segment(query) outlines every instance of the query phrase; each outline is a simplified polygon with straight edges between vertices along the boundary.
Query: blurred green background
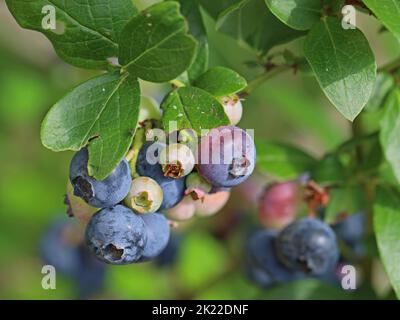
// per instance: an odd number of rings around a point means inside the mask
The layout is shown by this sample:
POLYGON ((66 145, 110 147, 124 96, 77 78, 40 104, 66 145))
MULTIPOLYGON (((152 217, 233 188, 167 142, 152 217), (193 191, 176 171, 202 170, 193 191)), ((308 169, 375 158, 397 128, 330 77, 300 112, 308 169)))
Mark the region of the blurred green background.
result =
MULTIPOLYGON (((5 3, 0 0, 0 162, 1 166, 0 189, 0 299, 69 299, 77 297, 74 282, 58 274, 56 290, 43 290, 41 286, 41 272, 42 264, 38 251, 38 240, 54 218, 65 214, 64 198, 69 162, 72 152, 54 153, 44 148, 40 142, 39 131, 41 121, 50 106, 75 85, 91 77, 94 73, 69 66, 56 56, 50 43, 41 34, 20 28, 7 10, 5 3)), ((243 230, 239 229, 235 235, 219 240, 209 229, 225 223, 224 217, 235 212, 245 212, 247 220, 255 220, 254 208, 244 208, 237 201, 231 202, 224 211, 214 217, 194 221, 186 228, 180 258, 175 268, 161 270, 149 263, 138 265, 108 267, 105 289, 94 296, 100 298, 145 299, 171 299, 184 297, 230 299, 277 298, 339 298, 344 293, 326 287, 314 280, 290 285, 290 288, 276 288, 263 292, 246 280, 239 268, 231 268, 232 255, 240 254, 243 230)), ((345 140, 350 134, 350 125, 330 104, 322 93, 315 79, 303 74, 294 75, 289 72, 272 80, 261 87, 244 102, 244 116, 240 125, 244 128, 254 128, 256 137, 293 143, 319 157, 345 140)), ((235 41, 214 31, 213 21, 208 19, 211 55, 211 65, 225 65, 240 72, 249 79, 261 71, 246 67, 244 62, 255 60, 255 56, 250 52, 238 46, 235 41)), ((363 30, 372 46, 380 65, 400 55, 400 49, 393 37, 387 33, 377 36, 380 27, 373 18, 358 13, 358 25, 363 30)), ((160 87, 143 84, 147 94, 160 95, 160 87)), ((295 52, 303 44, 301 39, 289 45, 295 52)), ((283 50, 278 47, 274 51, 283 50)))

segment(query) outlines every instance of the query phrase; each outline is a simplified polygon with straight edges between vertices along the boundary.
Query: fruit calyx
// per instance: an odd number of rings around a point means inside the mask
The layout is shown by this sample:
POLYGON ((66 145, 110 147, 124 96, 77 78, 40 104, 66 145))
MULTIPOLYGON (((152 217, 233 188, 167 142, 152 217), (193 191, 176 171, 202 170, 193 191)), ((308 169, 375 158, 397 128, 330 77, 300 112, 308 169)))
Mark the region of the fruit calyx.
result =
POLYGON ((163 165, 163 168, 164 176, 172 178, 179 178, 183 176, 184 172, 183 166, 182 165, 180 161, 177 161, 163 165))

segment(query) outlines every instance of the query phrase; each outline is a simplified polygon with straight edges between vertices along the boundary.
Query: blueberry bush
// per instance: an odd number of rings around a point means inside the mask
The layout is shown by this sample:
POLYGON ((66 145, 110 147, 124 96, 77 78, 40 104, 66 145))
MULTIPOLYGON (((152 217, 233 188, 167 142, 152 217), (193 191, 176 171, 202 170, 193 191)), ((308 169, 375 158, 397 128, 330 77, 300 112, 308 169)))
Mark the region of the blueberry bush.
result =
MULTIPOLYGON (((384 298, 400 297, 400 186, 400 90, 400 57, 381 64, 376 52, 380 38, 389 38, 392 47, 397 47, 400 39, 400 0, 142 0, 96 0, 92 1, 26 0, 5 0, 8 9, 21 27, 42 33, 50 42, 61 60, 94 76, 72 88, 47 111, 40 128, 42 146, 53 151, 73 151, 65 199, 68 215, 78 221, 85 231, 63 220, 57 220, 43 237, 40 247, 43 260, 78 283, 80 299, 91 297, 103 287, 107 264, 120 265, 149 262, 176 277, 178 260, 186 254, 186 271, 196 267, 185 247, 190 244, 200 256, 211 255, 198 273, 184 272, 180 280, 192 284, 186 287, 175 283, 172 297, 177 298, 201 298, 204 290, 215 287, 215 297, 252 298, 376 298, 379 294, 371 286, 378 263, 391 286, 384 298), (284 74, 315 82, 331 106, 328 118, 318 107, 319 102, 293 95, 291 84, 281 81, 266 94, 277 104, 287 105, 290 98, 295 106, 285 113, 289 123, 300 123, 294 133, 299 143, 295 145, 277 137, 268 140, 262 133, 264 124, 281 133, 291 131, 290 125, 281 122, 279 128, 274 123, 275 111, 278 119, 280 110, 272 110, 267 120, 245 105, 253 103, 257 92, 284 74), (311 153, 301 132, 309 129, 329 147, 311 153), (232 292, 246 285, 243 296, 227 294, 217 286, 238 269, 242 277, 230 282, 232 292), (230 39, 229 45, 220 49, 217 60, 213 45, 220 36, 230 39), (360 16, 377 30, 373 32, 358 27, 360 16), (202 271, 217 270, 207 281, 203 281, 202 271), (343 125, 332 128, 329 117, 335 117, 343 125), (339 131, 350 126, 350 137, 339 131), (357 287, 346 288, 346 281, 357 283, 357 287), (158 89, 149 93, 148 86, 156 84, 158 89), (355 281, 345 270, 354 270, 355 281), (216 222, 203 227, 209 218, 216 222), (247 119, 245 131, 241 118, 247 119), (218 248, 209 253, 208 246, 218 248)), ((305 93, 312 90, 306 85, 298 84, 305 93)), ((123 283, 122 277, 114 283, 123 283)))

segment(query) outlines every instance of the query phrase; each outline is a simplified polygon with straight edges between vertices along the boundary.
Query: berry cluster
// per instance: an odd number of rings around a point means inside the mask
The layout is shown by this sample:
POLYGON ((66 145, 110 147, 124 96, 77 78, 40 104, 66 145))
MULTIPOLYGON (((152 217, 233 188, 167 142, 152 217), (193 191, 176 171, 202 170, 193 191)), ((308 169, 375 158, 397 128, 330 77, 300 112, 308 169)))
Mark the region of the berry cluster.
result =
MULTIPOLYGON (((170 237, 170 221, 183 221, 196 216, 210 216, 219 211, 228 200, 231 188, 245 181, 254 171, 256 153, 253 139, 247 132, 235 126, 222 126, 211 130, 198 141, 197 136, 192 130, 179 130, 179 139, 173 141, 171 133, 166 143, 159 140, 141 143, 133 152, 136 156, 122 160, 112 173, 106 178, 100 181, 90 176, 89 154, 86 148, 76 153, 71 162, 70 175, 71 192, 66 196, 71 215, 76 216, 87 223, 85 237, 87 245, 90 249, 101 261, 112 264, 124 264, 147 261, 157 257, 167 245, 170 237), (93 208, 101 208, 92 217, 93 208)), ((146 129, 146 118, 138 130, 151 131, 146 129)))
POLYGON ((328 225, 317 219, 303 218, 290 224, 280 231, 265 229, 259 230, 253 233, 248 239, 246 249, 246 270, 249 278, 264 288, 274 284, 287 282, 303 278, 309 276, 321 276, 333 272, 339 258, 339 252, 335 233, 328 225))
POLYGON ((261 223, 265 228, 254 231, 247 239, 245 253, 246 257, 245 262, 246 273, 250 279, 262 287, 268 287, 274 284, 287 282, 307 277, 314 277, 331 282, 338 282, 339 278, 336 274, 336 269, 339 264, 340 256, 338 241, 342 241, 353 250, 356 256, 361 256, 363 251, 362 242, 364 231, 365 215, 361 212, 340 218, 339 222, 331 226, 319 219, 318 215, 325 210, 329 200, 329 191, 310 180, 303 179, 270 184, 262 193, 259 199, 258 216, 261 223), (299 218, 303 209, 308 211, 309 218, 299 218))

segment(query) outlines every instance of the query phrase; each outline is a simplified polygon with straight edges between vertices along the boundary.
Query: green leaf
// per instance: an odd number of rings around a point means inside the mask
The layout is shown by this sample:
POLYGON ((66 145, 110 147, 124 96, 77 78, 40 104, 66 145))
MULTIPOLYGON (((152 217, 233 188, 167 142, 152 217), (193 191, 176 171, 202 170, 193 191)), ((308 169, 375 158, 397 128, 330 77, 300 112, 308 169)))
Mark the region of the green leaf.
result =
POLYGON ((364 4, 372 11, 383 24, 389 30, 400 40, 400 22, 399 18, 400 14, 400 2, 397 0, 364 0, 364 4))
POLYGON ((283 180, 293 179, 298 177, 302 174, 311 170, 316 163, 315 159, 303 151, 289 145, 256 140, 257 156, 257 163, 258 169, 267 174, 283 180))
POLYGON ((273 47, 280 44, 286 43, 304 34, 304 33, 289 28, 274 16, 265 5, 264 0, 241 0, 220 13, 217 20, 217 26, 218 30, 227 34, 238 40, 240 44, 250 48, 258 54, 265 54, 273 47))
POLYGON ((209 13, 212 18, 217 19, 219 14, 223 11, 237 2, 241 1, 239 0, 217 0, 219 1, 213 0, 198 0, 202 7, 209 13))
POLYGON ((394 80, 393 77, 386 73, 379 73, 377 76, 375 87, 372 95, 369 101, 365 107, 365 110, 369 112, 374 112, 380 109, 383 105, 385 101, 385 100, 388 96, 390 91, 394 84, 394 80))
POLYGON ((209 93, 199 88, 193 87, 183 87, 170 93, 163 102, 161 106, 164 111, 162 122, 165 130, 169 132, 173 131, 174 129, 170 122, 175 121, 177 125, 177 129, 191 128, 201 135, 201 129, 211 129, 220 126, 229 124, 229 121, 220 102, 209 93))
POLYGON ((198 0, 193 0, 189 1, 185 0, 176 0, 180 3, 182 15, 186 18, 189 24, 189 32, 192 36, 196 38, 198 45, 196 56, 194 61, 190 67, 188 71, 189 80, 195 80, 196 78, 207 70, 209 61, 209 51, 208 40, 202 16, 200 10, 200 6, 198 0))
POLYGON ((343 181, 345 169, 339 158, 334 154, 328 154, 316 164, 312 171, 312 176, 314 180, 320 183, 331 183, 343 181))
POLYGON ((368 101, 373 91, 376 78, 376 64, 374 56, 366 39, 360 30, 354 29, 350 29, 346 30, 342 28, 340 20, 330 17, 324 19, 313 27, 306 38, 304 48, 305 55, 315 74, 321 87, 329 99, 339 111, 348 119, 352 121, 361 111, 368 101))
POLYGON ((126 75, 121 76, 118 72, 106 74, 91 79, 75 88, 51 108, 42 123, 41 136, 43 145, 54 151, 72 150, 77 151, 89 143, 89 162, 88 166, 89 174, 98 179, 103 179, 111 173, 125 155, 130 146, 137 122, 140 102, 140 88, 137 80, 126 75))
POLYGON ((244 89, 247 85, 246 80, 233 70, 223 67, 215 67, 210 69, 199 77, 194 83, 195 86, 204 90, 208 92, 217 97, 221 97, 236 93, 244 89))
POLYGON ((399 299, 400 299, 400 243, 399 239, 400 221, 399 209, 400 205, 400 199, 399 194, 396 190, 387 188, 378 188, 374 204, 374 217, 373 221, 379 252, 390 281, 399 299))
POLYGON ((386 158, 393 170, 398 181, 400 181, 400 113, 400 90, 396 89, 391 94, 388 98, 385 105, 385 112, 382 118, 381 123, 380 141, 386 158))
POLYGON ((331 224, 337 222, 337 216, 342 213, 351 214, 366 209, 365 205, 367 201, 366 201, 363 190, 360 186, 355 186, 349 185, 342 188, 333 188, 330 193, 330 200, 326 210, 325 222, 331 224))
POLYGON ((121 33, 120 42, 120 61, 124 69, 128 70, 131 74, 144 80, 155 82, 165 82, 173 79, 177 77, 189 68, 192 63, 196 53, 197 44, 194 38, 187 34, 188 28, 185 19, 179 12, 179 4, 174 1, 168 1, 154 5, 143 11, 132 19, 126 26, 121 33))
POLYGON ((311 28, 316 22, 320 20, 322 8, 322 1, 308 0, 265 0, 266 4, 274 15, 284 23, 294 29, 301 30, 307 30, 311 28))
POLYGON ((137 13, 137 9, 135 8, 130 0, 97 0, 95 5, 85 1, 38 0, 34 1, 18 0, 7 0, 6 2, 9 9, 19 24, 24 28, 38 31, 44 34, 52 43, 58 55, 67 62, 77 67, 97 69, 106 69, 109 63, 106 59, 118 56, 118 40, 120 32, 126 23, 137 13), (55 8, 55 14, 57 22, 57 30, 47 29, 42 28, 42 21, 46 16, 47 12, 42 14, 42 7, 49 6, 55 8))

